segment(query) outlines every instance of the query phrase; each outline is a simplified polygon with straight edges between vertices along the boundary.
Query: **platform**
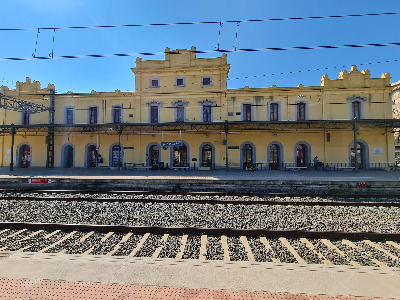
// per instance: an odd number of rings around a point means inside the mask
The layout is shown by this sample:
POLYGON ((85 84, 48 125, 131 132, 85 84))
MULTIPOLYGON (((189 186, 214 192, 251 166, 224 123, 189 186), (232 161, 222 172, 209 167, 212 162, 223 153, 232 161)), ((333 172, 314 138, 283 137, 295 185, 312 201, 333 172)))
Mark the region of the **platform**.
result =
MULTIPOLYGON (((233 262, 142 258, 138 257, 114 257, 82 255, 25 253, 4 253, 0 254, 0 299, 19 299, 6 297, 11 290, 16 295, 30 289, 39 293, 41 289, 46 291, 48 298, 51 291, 55 299, 117 299, 137 299, 127 297, 129 293, 142 292, 152 293, 151 297, 142 299, 273 299, 304 299, 311 295, 335 296, 375 297, 386 298, 400 298, 400 269, 394 268, 362 267, 324 265, 304 265, 279 263, 233 262), (80 298, 64 298, 60 296, 74 294, 79 291, 80 298), (162 291, 166 297, 154 297, 162 291), (13 290, 6 289, 12 286, 13 290)), ((45 299, 32 297, 28 299, 45 299)))
POLYGON ((191 192, 234 192, 285 193, 358 194, 400 195, 400 171, 365 171, 355 172, 302 170, 297 172, 285 171, 248 171, 235 169, 225 170, 200 171, 196 170, 123 170, 119 171, 106 168, 87 169, 83 168, 74 168, 70 169, 58 168, 49 169, 43 168, 16 169, 10 172, 8 168, 0 168, 0 189, 14 188, 19 189, 64 189, 87 190, 133 190, 191 192), (31 178, 51 179, 49 183, 28 183, 31 178))

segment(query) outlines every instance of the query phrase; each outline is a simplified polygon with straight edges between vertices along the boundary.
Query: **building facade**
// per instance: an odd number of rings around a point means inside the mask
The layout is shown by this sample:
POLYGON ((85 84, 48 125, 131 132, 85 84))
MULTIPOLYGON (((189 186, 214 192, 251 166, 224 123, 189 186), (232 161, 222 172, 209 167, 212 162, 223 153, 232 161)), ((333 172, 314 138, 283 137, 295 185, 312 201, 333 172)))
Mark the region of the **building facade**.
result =
POLYGON ((40 83, 27 78, 25 82, 17 82, 15 90, 2 85, 1 92, 4 101, 26 101, 45 108, 41 112, 33 113, 16 104, 12 109, 0 108, 1 137, 0 166, 9 166, 12 160, 15 167, 23 168, 48 166, 61 167, 82 167, 86 168, 132 166, 156 169, 161 168, 193 168, 194 164, 203 168, 244 168, 255 165, 269 170, 313 166, 315 157, 327 167, 355 166, 355 160, 359 169, 367 169, 375 165, 387 165, 395 162, 393 132, 384 122, 392 119, 392 106, 390 76, 387 72, 379 78, 371 78, 369 70, 358 71, 354 65, 350 72, 341 71, 338 79, 331 79, 326 75, 321 77, 321 86, 311 86, 255 88, 227 89, 229 66, 226 53, 216 58, 197 58, 194 46, 191 50, 166 48, 165 60, 148 60, 136 59, 136 66, 132 70, 135 76, 135 92, 104 92, 53 94, 55 87, 50 84, 45 88, 41 88, 40 83), (53 105, 54 113, 45 110, 53 105))

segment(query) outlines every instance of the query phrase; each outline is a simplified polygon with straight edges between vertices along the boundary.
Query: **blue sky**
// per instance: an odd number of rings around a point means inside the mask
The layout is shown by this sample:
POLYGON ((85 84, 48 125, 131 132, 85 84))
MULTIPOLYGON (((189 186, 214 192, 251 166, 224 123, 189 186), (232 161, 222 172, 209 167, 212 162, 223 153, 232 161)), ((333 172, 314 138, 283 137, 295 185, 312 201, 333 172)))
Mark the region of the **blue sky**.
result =
MULTIPOLYGON (((377 13, 388 12, 400 12, 400 2, 396 0, 375 1, 365 0, 308 1, 288 0, 274 0, 221 1, 215 0, 183 1, 73 0, 11 0, 2 2, 1 28, 28 28, 159 23, 236 20, 377 13)), ((337 78, 340 70, 345 69, 350 70, 351 65, 389 61, 393 62, 359 66, 359 70, 369 68, 373 77, 380 77, 381 73, 390 72, 393 82, 400 80, 400 63, 392 61, 399 58, 400 46, 347 49, 333 49, 278 51, 228 54, 228 62, 231 66, 229 88, 255 87, 284 86, 296 86, 301 83, 308 86, 319 86, 321 75, 328 74, 331 79, 337 78), (297 73, 298 70, 309 70, 326 67, 338 67, 330 70, 297 73), (291 74, 270 76, 281 72, 295 72, 291 74), (241 78, 255 75, 268 75, 255 78, 241 78)), ((333 45, 399 42, 400 15, 330 19, 241 23, 237 29, 235 23, 226 24, 221 28, 220 49, 232 49, 235 44, 235 33, 238 28, 237 48, 250 48, 333 45)), ((196 46, 198 50, 213 50, 217 47, 219 26, 215 24, 205 25, 155 26, 145 27, 59 30, 55 33, 54 56, 146 52, 162 52, 165 48, 180 49, 196 46)), ((55 84, 58 93, 99 91, 106 92, 115 90, 134 91, 134 77, 130 68, 135 67, 135 57, 112 57, 106 58, 59 59, 50 60, 8 61, 0 60, 0 84, 15 88, 15 81, 24 81, 27 76, 42 83, 43 88, 49 83, 55 84)), ((41 30, 37 40, 37 31, 0 31, 1 42, 0 57, 31 57, 36 50, 36 56, 48 56, 53 47, 53 30, 41 30)), ((221 54, 198 54, 198 57, 215 57, 221 54)), ((147 59, 165 59, 162 55, 142 58, 147 59)))

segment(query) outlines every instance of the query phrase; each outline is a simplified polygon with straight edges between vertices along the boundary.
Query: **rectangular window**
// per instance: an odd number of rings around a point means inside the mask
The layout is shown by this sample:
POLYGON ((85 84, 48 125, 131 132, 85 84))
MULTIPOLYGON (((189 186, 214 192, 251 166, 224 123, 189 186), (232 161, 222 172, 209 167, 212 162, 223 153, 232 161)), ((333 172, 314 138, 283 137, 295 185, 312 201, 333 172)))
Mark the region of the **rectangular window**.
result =
POLYGON ((74 114, 73 116, 74 111, 73 108, 66 108, 65 111, 65 123, 68 124, 73 124, 74 122, 74 114))
POLYGON ((27 112, 23 112, 23 119, 22 121, 23 125, 30 125, 30 113, 27 112))
POLYGON ((211 122, 211 111, 212 109, 210 105, 204 105, 203 108, 203 121, 206 122, 211 122))
POLYGON ((181 87, 185 86, 185 82, 184 78, 176 78, 176 86, 181 86, 181 87))
POLYGON ((159 83, 160 83, 158 78, 151 78, 150 81, 150 86, 151 88, 155 88, 159 87, 159 83))
POLYGON ((159 122, 158 117, 158 106, 153 105, 153 106, 150 107, 151 121, 150 119, 151 123, 157 123, 159 122))
POLYGON ((202 86, 211 86, 211 77, 209 76, 207 77, 202 77, 202 86))
POLYGON ((121 123, 122 119, 122 108, 120 107, 114 107, 113 110, 113 123, 121 123))
POLYGON ((270 121, 277 121, 279 120, 278 113, 278 104, 276 103, 271 103, 270 106, 270 121))
POLYGON ((251 104, 244 104, 243 107, 244 114, 243 117, 243 121, 252 121, 251 110, 251 104))
POLYGON ((352 118, 354 119, 358 119, 362 118, 360 116, 360 103, 359 101, 356 101, 352 102, 353 115, 352 118))
POLYGON ((306 120, 306 104, 304 103, 298 103, 297 106, 297 121, 302 121, 306 120))
POLYGON ((90 107, 89 110, 89 124, 97 124, 97 107, 90 107))

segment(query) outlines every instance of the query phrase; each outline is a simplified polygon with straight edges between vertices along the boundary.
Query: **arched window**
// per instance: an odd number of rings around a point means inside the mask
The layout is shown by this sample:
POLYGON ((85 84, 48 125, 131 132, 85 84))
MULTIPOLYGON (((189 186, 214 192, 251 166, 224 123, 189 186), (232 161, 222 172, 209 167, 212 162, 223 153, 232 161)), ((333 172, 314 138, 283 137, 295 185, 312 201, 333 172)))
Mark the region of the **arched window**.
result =
POLYGON ((213 161, 212 157, 213 155, 212 146, 209 144, 204 144, 202 148, 202 155, 201 166, 204 167, 212 167, 213 161))

